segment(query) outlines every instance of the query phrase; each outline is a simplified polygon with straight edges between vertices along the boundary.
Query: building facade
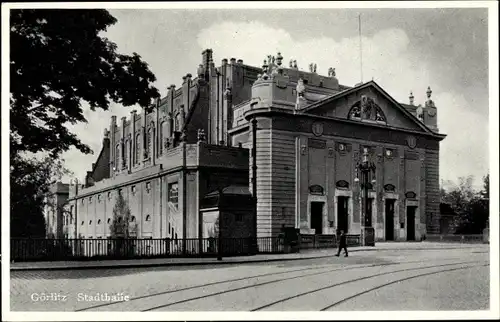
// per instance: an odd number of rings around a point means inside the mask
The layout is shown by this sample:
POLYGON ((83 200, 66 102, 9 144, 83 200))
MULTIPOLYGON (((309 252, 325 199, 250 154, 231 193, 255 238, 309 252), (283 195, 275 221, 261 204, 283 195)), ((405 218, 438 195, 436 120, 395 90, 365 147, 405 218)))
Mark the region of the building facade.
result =
POLYGON ((46 226, 46 237, 57 237, 62 238, 68 234, 67 230, 69 226, 70 215, 65 213, 68 201, 69 185, 61 182, 57 182, 51 187, 49 195, 46 198, 44 211, 46 226))
POLYGON ((203 200, 206 196, 228 186, 239 187, 256 198, 256 236, 276 236, 284 227, 297 227, 304 234, 335 234, 340 228, 351 234, 359 234, 363 226, 362 199, 358 168, 364 154, 376 167, 369 188, 367 205, 377 240, 420 240, 426 233, 439 232, 439 142, 446 137, 438 132, 436 108, 429 87, 426 104, 415 106, 411 94, 409 104, 400 104, 373 81, 350 87, 340 84, 332 67, 326 76, 316 73, 316 65, 310 64, 308 72, 299 70, 294 60, 285 68, 282 55, 268 56, 261 68, 245 65, 242 60, 223 59, 219 68, 214 65, 211 50, 205 50, 195 78, 189 73, 185 76, 179 89, 171 84, 164 98, 158 99, 150 111, 132 112, 130 118, 111 119, 109 130, 105 128, 102 150, 83 184, 70 186, 68 209, 68 231, 74 232, 69 237, 108 238, 117 195, 121 194, 130 207, 132 222, 138 238, 204 238, 203 200))

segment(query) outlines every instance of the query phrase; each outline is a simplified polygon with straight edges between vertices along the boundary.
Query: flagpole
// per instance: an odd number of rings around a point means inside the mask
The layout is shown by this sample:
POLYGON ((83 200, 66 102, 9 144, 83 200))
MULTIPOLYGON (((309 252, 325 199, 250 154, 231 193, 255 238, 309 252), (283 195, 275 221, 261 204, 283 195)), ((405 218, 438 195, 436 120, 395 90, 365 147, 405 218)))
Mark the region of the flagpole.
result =
POLYGON ((360 52, 360 69, 361 79, 361 83, 363 83, 363 71, 362 50, 362 45, 361 28, 361 12, 358 17, 359 36, 360 52))

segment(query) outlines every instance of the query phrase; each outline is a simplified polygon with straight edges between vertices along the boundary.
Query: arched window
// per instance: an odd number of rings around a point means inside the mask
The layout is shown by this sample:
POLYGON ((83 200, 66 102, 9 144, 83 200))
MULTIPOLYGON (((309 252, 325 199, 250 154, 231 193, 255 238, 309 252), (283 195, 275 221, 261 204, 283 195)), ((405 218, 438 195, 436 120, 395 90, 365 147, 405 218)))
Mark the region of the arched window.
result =
POLYGON ((138 134, 136 135, 136 139, 135 146, 136 144, 135 151, 135 164, 138 164, 140 161, 140 156, 141 150, 140 152, 141 147, 140 142, 140 134, 138 134))
POLYGON ((127 168, 128 151, 128 140, 126 140, 123 146, 123 154, 122 158, 123 162, 123 168, 127 168))
POLYGON ((120 165, 119 162, 119 152, 120 148, 118 143, 115 148, 115 151, 114 166, 116 172, 118 170, 120 165))
POLYGON ((108 225, 109 224, 111 223, 111 219, 109 217, 107 220, 108 225))
POLYGON ((145 221, 150 221, 151 220, 151 216, 149 215, 147 215, 145 219, 145 221))
POLYGON ((152 139, 154 131, 154 124, 152 123, 148 129, 147 134, 147 140, 146 145, 147 143, 146 150, 146 154, 149 158, 151 156, 152 150, 152 139))
POLYGON ((162 155, 163 151, 163 139, 164 141, 163 134, 163 129, 165 122, 163 122, 165 121, 161 122, 159 129, 159 144, 158 154, 161 155, 162 155))
POLYGON ((175 118, 175 131, 180 131, 180 113, 178 113, 175 118))
POLYGON ((135 222, 135 216, 132 216, 130 220, 130 222, 135 222))
POLYGON ((90 220, 89 223, 90 226, 92 224, 92 220, 90 220))
POLYGON ((101 224, 101 220, 99 219, 97 223, 99 226, 101 224))
POLYGON ((121 223, 122 219, 122 217, 118 217, 118 223, 121 223))

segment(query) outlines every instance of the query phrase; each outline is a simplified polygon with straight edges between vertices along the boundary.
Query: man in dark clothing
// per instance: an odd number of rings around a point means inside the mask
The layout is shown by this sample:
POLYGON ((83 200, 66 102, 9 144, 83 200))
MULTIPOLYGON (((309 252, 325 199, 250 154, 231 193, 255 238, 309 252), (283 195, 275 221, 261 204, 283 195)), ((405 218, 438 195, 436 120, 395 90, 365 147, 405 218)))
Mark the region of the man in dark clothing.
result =
POLYGON ((335 256, 339 257, 340 254, 342 249, 343 249, 345 253, 345 257, 348 257, 347 245, 346 240, 346 235, 345 235, 343 230, 340 231, 340 236, 338 252, 335 256))

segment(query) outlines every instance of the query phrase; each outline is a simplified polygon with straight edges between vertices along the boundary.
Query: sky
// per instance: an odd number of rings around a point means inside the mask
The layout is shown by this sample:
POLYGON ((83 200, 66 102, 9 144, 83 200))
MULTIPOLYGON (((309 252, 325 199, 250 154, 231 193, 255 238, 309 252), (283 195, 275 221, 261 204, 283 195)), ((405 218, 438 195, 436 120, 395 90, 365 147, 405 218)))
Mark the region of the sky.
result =
MULTIPOLYGON (((243 59, 245 64, 260 66, 267 55, 281 52, 286 64, 291 59, 297 59, 299 69, 308 70, 309 63, 317 63, 319 74, 327 75, 328 67, 334 67, 340 84, 352 86, 361 81, 358 14, 361 14, 363 81, 374 80, 399 102, 409 103, 408 94, 413 91, 416 105, 425 103, 427 86, 433 90, 432 98, 438 108, 438 124, 440 132, 448 135, 440 144, 440 177, 447 187, 460 177, 474 175, 474 186, 480 189, 483 176, 489 172, 488 11, 482 8, 448 9, 333 9, 227 9, 182 10, 178 9, 119 9, 109 10, 119 21, 103 35, 118 45, 118 51, 126 54, 139 53, 157 77, 156 85, 163 97, 169 84, 180 85, 182 77, 188 73, 195 75, 197 67, 201 62, 201 52, 207 48, 213 49, 215 62, 218 66, 223 58, 243 59)), ((109 111, 84 112, 89 123, 71 127, 80 138, 93 149, 94 155, 84 155, 74 149, 63 155, 67 167, 82 181, 101 150, 104 128, 109 128, 111 115, 129 117, 132 108, 113 105, 109 111)))

